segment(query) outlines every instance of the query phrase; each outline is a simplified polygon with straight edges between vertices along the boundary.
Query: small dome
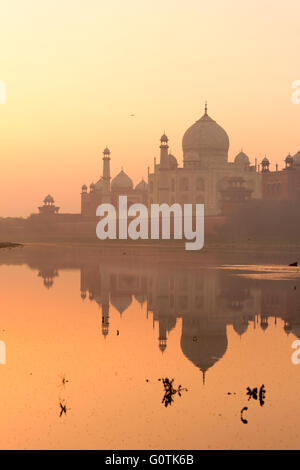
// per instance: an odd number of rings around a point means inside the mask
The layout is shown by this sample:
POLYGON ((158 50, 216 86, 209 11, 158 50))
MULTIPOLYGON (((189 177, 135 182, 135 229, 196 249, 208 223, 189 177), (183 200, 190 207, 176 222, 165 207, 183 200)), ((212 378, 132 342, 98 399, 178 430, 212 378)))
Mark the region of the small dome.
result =
POLYGON ((234 163, 238 165, 249 165, 250 163, 249 157, 243 152, 241 150, 241 152, 237 154, 235 158, 234 163))
POLYGON ((285 159, 285 162, 289 163, 293 162, 294 159, 293 158, 289 153, 288 155, 285 159))
POLYGON ((146 191, 148 187, 148 185, 143 179, 136 185, 135 189, 139 191, 146 191))
POLYGON ((95 185, 96 184, 92 183, 90 185, 90 191, 94 191, 95 187, 95 185))
POLYGON ((161 140, 160 138, 161 143, 168 143, 168 138, 165 133, 161 136, 161 140))
POLYGON ((84 186, 83 184, 81 189, 84 191, 88 190, 87 189, 87 187, 84 183, 84 186))
POLYGON ((177 159, 171 154, 168 155, 169 162, 169 166, 171 169, 176 168, 177 168, 178 164, 177 159))
POLYGON ((112 189, 121 189, 132 190, 133 188, 133 183, 132 181, 126 173, 122 170, 121 171, 116 177, 112 179, 111 186, 112 189))
POLYGON ((45 197, 44 202, 45 203, 54 203, 54 201, 53 197, 49 194, 45 197))
POLYGON ((297 166, 300 165, 300 150, 293 156, 294 164, 295 165, 297 166))
POLYGON ((103 152, 104 155, 110 155, 111 152, 110 151, 108 147, 106 147, 103 152))
POLYGON ((94 189, 97 190, 102 190, 103 188, 104 182, 103 178, 100 178, 96 183, 94 186, 94 189))
POLYGON ((262 161, 262 164, 269 164, 269 161, 267 157, 264 157, 262 161))

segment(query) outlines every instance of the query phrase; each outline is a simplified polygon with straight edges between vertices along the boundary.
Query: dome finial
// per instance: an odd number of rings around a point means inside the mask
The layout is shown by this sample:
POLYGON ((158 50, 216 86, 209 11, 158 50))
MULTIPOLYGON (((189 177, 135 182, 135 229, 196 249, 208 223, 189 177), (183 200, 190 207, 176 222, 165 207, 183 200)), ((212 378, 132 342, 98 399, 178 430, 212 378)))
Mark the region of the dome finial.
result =
POLYGON ((205 101, 205 115, 207 115, 207 101, 205 101))

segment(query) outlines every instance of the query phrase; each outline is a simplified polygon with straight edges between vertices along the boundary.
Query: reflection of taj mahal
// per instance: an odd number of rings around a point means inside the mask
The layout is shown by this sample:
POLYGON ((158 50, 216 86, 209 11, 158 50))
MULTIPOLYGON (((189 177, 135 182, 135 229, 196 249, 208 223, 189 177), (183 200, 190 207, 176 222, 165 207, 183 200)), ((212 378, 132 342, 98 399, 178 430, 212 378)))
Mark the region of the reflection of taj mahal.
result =
POLYGON ((103 154, 103 167, 102 176, 97 182, 90 185, 89 192, 86 185, 82 185, 81 202, 81 215, 86 216, 95 216, 97 206, 105 201, 116 204, 119 195, 127 195, 129 203, 141 202, 145 204, 158 203, 205 203, 205 209, 206 215, 216 215, 220 213, 220 205, 221 191, 227 187, 229 178, 234 177, 241 177, 245 185, 245 189, 250 190, 252 198, 261 198, 261 175, 257 170, 256 164, 251 166, 248 156, 242 151, 236 156, 234 162, 228 162, 229 139, 227 133, 208 115, 206 105, 204 115, 185 132, 182 142, 183 152, 183 167, 179 167, 177 159, 169 153, 168 138, 164 133, 161 138, 159 163, 154 158, 153 172, 148 171, 148 184, 143 180, 134 188, 132 180, 123 170, 111 180, 110 169, 110 150, 106 148, 103 154))
MULTIPOLYGON (((15 264, 26 264, 36 271, 38 277, 43 279, 46 289, 55 288, 54 280, 62 270, 71 268, 80 271, 80 291, 82 300, 98 304, 102 336, 109 339, 111 335, 110 317, 117 314, 130 316, 130 307, 135 300, 146 308, 142 310, 153 319, 153 324, 158 326, 157 344, 161 352, 168 351, 168 337, 179 319, 182 323, 180 346, 182 354, 204 373, 221 360, 228 348, 227 327, 232 327, 236 334, 242 336, 250 329, 256 328, 265 331, 271 322, 277 323, 278 318, 286 334, 292 333, 300 339, 300 289, 294 289, 295 281, 257 280, 233 276, 220 269, 202 269, 194 265, 179 262, 171 256, 163 261, 159 259, 155 261, 138 256, 123 257, 107 255, 102 258, 97 250, 89 249, 78 250, 52 247, 47 253, 44 248, 21 252, 15 252, 15 264)), ((9 252, 8 258, 11 265, 13 255, 9 252)), ((5 261, 5 253, 2 253, 2 261, 5 261)))

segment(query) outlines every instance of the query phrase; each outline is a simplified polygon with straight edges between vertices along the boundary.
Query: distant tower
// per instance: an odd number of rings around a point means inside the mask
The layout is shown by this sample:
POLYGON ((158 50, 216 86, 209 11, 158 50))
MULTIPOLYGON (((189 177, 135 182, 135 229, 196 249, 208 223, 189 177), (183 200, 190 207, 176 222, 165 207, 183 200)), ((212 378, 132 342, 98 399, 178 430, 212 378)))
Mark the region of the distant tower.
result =
POLYGON ((111 180, 110 171, 110 151, 107 146, 103 152, 103 177, 102 175, 103 181, 103 202, 105 203, 109 203, 110 201, 110 178, 111 180))
POLYGON ((160 155, 159 178, 159 185, 158 189, 159 201, 161 203, 169 203, 169 181, 168 172, 169 168, 168 149, 169 149, 168 142, 168 138, 164 133, 159 141, 161 142, 160 149, 160 155))
POLYGON ((261 163, 261 166, 262 172, 266 172, 269 171, 269 167, 270 163, 267 157, 264 157, 264 158, 261 163))
POLYGON ((87 203, 88 197, 87 190, 87 186, 84 184, 81 189, 82 189, 81 194, 81 213, 82 215, 86 215, 87 211, 87 203))
POLYGON ((286 169, 292 169, 293 167, 294 160, 292 156, 290 154, 286 157, 285 161, 286 165, 286 169))

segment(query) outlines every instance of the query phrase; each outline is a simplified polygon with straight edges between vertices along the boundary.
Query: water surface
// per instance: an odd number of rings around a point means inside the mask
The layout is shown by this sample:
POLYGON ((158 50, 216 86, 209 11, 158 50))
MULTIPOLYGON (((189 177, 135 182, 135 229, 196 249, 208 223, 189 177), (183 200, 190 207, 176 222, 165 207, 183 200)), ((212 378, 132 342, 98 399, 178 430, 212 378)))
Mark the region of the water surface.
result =
POLYGON ((0 448, 39 449, 286 449, 299 447, 300 428, 297 399, 300 394, 300 366, 292 362, 292 344, 300 335, 300 285, 298 268, 288 268, 285 260, 278 258, 272 263, 265 255, 252 260, 240 254, 234 262, 232 256, 178 256, 171 253, 144 254, 119 250, 99 250, 91 248, 44 247, 19 248, 0 252, 0 293, 1 305, 0 342, 1 417, 0 426, 0 448), (174 379, 174 390, 180 385, 188 391, 172 395, 173 401, 165 407, 163 378, 174 379), (247 395, 247 387, 260 389, 263 384, 266 391, 263 405, 256 399, 247 395), (243 416, 247 423, 241 422, 241 411, 246 406, 243 416))

